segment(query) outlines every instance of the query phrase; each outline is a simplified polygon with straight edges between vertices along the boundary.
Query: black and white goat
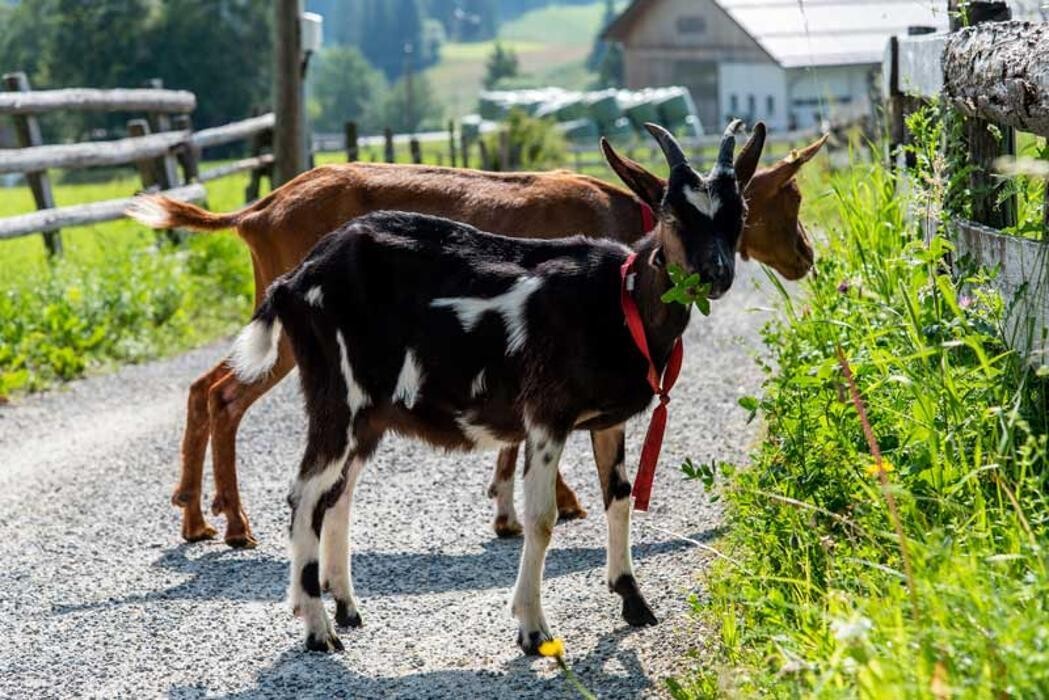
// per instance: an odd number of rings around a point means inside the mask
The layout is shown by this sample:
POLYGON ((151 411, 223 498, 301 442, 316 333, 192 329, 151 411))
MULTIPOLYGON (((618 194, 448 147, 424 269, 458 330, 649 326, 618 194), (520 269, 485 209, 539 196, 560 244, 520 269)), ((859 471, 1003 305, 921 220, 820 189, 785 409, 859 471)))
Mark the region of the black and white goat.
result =
POLYGON ((649 406, 654 394, 646 378, 649 365, 627 331, 621 306, 621 266, 635 252, 631 292, 640 311, 653 361, 660 372, 690 317, 685 305, 663 303, 659 297, 669 288, 668 265, 699 273, 715 299, 729 289, 745 209, 731 159, 738 120, 725 133, 716 164, 706 178, 693 170, 671 134, 649 124, 671 168, 663 201, 656 202, 658 226, 632 247, 601 239, 528 240, 491 235, 449 220, 416 214, 381 212, 357 218, 321 240, 300 266, 275 282, 233 349, 233 365, 240 380, 257 381, 273 367, 282 331, 290 340, 298 365, 309 421, 307 447, 291 491, 291 605, 305 621, 309 650, 342 649, 321 601, 322 588, 333 592, 338 626, 361 625, 350 573, 348 533, 352 493, 359 474, 387 431, 420 438, 440 447, 470 450, 526 442, 524 547, 511 608, 519 623, 518 644, 530 654, 551 635, 541 607, 540 586, 546 551, 556 517, 554 478, 564 442, 572 429, 592 430, 608 525, 608 584, 623 600, 623 618, 635 627, 657 622, 634 578, 629 539, 631 489, 624 463, 624 422, 649 406))

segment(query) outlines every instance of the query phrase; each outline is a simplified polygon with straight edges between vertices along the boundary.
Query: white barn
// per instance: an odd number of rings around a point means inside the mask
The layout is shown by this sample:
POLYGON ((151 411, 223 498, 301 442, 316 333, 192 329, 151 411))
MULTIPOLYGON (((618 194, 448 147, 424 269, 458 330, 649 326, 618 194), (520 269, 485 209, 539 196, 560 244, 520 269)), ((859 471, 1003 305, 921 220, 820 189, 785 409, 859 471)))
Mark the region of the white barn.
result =
MULTIPOLYGON (((633 89, 652 86, 683 85, 690 88, 705 130, 715 130, 731 116, 765 120, 773 129, 804 128, 825 119, 842 119, 871 113, 871 96, 878 94, 881 60, 889 36, 905 34, 913 26, 946 30, 948 21, 945 0, 633 0, 606 30, 603 36, 624 46, 625 87, 633 89)), ((1014 17, 1031 13, 1013 6, 1014 17)))

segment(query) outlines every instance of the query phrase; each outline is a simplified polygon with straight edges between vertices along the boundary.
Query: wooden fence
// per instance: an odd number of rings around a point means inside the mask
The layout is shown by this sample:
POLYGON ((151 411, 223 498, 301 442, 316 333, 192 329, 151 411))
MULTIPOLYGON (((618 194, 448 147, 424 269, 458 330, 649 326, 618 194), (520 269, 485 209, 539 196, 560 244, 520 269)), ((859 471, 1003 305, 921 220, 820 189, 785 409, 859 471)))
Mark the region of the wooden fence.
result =
POLYGON ((56 207, 47 170, 136 164, 144 191, 159 191, 178 200, 203 201, 207 195, 202 183, 249 170, 253 175, 245 196, 249 201, 258 197, 261 177, 270 175, 274 155, 264 152, 271 147, 275 120, 272 113, 221 126, 193 131, 190 116, 197 103, 193 93, 162 89, 157 80, 149 88, 102 90, 77 88, 71 89, 32 91, 24 73, 12 73, 2 76, 6 92, 0 94, 0 115, 7 115, 13 120, 19 148, 0 150, 0 174, 22 173, 30 187, 37 207, 37 212, 0 219, 0 240, 41 233, 52 256, 62 253, 61 228, 121 219, 131 197, 60 207, 56 207), (133 119, 127 123, 128 137, 117 140, 54 145, 44 144, 37 116, 55 111, 95 111, 145 113, 145 118, 133 119), (199 172, 200 155, 203 149, 245 140, 251 140, 253 156, 199 172))
POLYGON ((886 49, 883 75, 889 131, 889 157, 894 168, 905 164, 906 116, 924 102, 936 99, 964 116, 963 147, 970 165, 971 220, 949 211, 950 233, 955 245, 955 263, 967 257, 979 264, 1000 271, 993 283, 1008 304, 1006 331, 1009 343, 1037 364, 1049 364, 1049 189, 1046 194, 1041 241, 1004 234, 1001 230, 1017 225, 1017 204, 1005 177, 995 174, 996 162, 1015 154, 1015 129, 1049 138, 1049 24, 1012 21, 1005 2, 967 2, 969 26, 962 28, 961 15, 952 1, 949 8, 952 15, 951 32, 891 38, 886 49))

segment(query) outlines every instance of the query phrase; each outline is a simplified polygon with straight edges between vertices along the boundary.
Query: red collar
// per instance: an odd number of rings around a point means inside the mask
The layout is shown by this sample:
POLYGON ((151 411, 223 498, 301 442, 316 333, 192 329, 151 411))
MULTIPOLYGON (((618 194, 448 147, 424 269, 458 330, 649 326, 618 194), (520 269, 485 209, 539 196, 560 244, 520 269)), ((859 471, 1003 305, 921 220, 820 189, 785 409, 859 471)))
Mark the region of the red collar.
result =
POLYGON ((642 233, 646 234, 652 231, 655 227, 657 222, 653 209, 645 202, 638 200, 642 221, 642 233))
POLYGON ((639 466, 632 492, 635 500, 634 505, 636 510, 647 511, 657 462, 661 448, 667 420, 667 404, 670 400, 669 393, 680 372, 683 355, 683 343, 680 336, 675 341, 661 378, 651 357, 644 328, 637 305, 631 293, 633 276, 631 270, 637 254, 632 252, 621 267, 621 305, 630 334, 637 348, 648 362, 647 380, 654 393, 659 397, 659 403, 653 412, 643 447, 639 466))

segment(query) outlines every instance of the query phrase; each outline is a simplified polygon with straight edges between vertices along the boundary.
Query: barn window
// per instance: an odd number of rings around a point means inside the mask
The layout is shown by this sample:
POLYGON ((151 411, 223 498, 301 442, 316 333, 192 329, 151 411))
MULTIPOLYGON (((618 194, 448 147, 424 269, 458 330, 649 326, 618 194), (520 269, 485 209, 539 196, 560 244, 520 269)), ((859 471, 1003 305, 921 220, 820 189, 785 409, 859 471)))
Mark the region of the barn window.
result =
POLYGON ((738 95, 734 93, 730 95, 730 110, 733 115, 738 113, 739 106, 738 95))
POLYGON ((748 94, 748 107, 747 116, 752 119, 756 113, 756 97, 752 94, 748 94))
POLYGON ((678 33, 683 34, 701 34, 705 32, 706 27, 705 18, 701 16, 696 16, 691 15, 687 16, 682 16, 677 18, 676 23, 678 33))
POLYGON ((766 114, 770 116, 774 114, 775 110, 775 103, 774 98, 771 94, 766 97, 766 114))

